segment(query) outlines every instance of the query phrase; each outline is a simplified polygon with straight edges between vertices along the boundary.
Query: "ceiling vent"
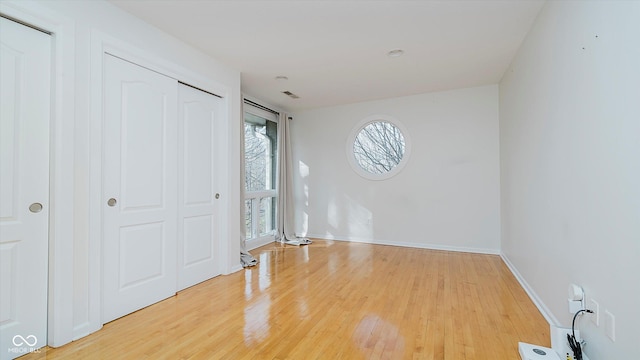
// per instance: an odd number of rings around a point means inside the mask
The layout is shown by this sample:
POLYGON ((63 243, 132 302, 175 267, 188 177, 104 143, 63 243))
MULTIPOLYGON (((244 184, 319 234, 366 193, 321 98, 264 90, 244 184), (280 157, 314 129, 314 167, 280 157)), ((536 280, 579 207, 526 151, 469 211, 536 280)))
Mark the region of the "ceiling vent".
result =
POLYGON ((283 91, 282 93, 292 98, 293 99, 298 99, 299 97, 299 96, 289 91, 283 91))

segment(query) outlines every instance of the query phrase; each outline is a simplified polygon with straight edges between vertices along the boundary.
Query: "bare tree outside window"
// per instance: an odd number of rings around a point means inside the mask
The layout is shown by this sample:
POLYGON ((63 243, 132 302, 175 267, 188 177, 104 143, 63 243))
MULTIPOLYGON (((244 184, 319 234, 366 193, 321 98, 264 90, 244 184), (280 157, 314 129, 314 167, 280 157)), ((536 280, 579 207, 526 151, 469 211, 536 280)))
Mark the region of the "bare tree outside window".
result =
POLYGON ((244 133, 245 147, 245 222, 247 239, 262 237, 272 234, 275 228, 276 214, 276 199, 275 180, 277 169, 277 123, 249 113, 245 113, 244 133))
POLYGON ((269 144, 268 140, 265 136, 267 126, 244 123, 245 147, 245 187, 246 191, 257 191, 267 189, 267 177, 269 173, 267 170, 267 153, 269 144))
POLYGON ((353 154, 358 165, 367 172, 373 174, 384 174, 389 172, 400 163, 403 158, 405 151, 405 139, 400 129, 390 122, 384 121, 373 121, 361 129, 355 138, 353 146, 353 154))

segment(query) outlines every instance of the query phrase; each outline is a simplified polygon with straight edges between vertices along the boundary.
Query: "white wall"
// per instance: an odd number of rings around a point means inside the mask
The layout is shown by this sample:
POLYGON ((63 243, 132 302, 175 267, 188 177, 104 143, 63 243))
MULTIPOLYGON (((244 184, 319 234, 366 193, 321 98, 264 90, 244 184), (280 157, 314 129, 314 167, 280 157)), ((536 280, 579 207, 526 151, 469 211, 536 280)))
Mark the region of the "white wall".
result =
POLYGON ((494 253, 499 253, 499 186, 498 89, 495 85, 324 108, 296 113, 291 123, 295 170, 297 233, 313 237, 431 248, 494 253), (393 117, 404 125, 412 142, 412 148, 409 161, 402 171, 394 177, 381 181, 367 180, 355 173, 347 162, 346 141, 353 128, 365 117, 382 114, 393 117))
POLYGON ((500 86, 500 121, 502 228, 502 252, 517 270, 553 321, 567 328, 572 324, 566 301, 569 282, 583 286, 588 297, 600 303, 600 328, 585 320, 578 322, 588 343, 586 353, 592 360, 639 359, 640 285, 640 1, 549 1, 545 6, 500 86), (615 315, 616 338, 615 343, 606 336, 603 316, 605 308, 615 315))
POLYGON ((52 238, 50 244, 50 299, 49 344, 58 346, 101 328, 99 207, 95 200, 100 200, 99 189, 95 185, 96 179, 100 180, 99 172, 101 155, 95 141, 100 139, 99 121, 95 121, 95 110, 101 99, 92 97, 101 86, 101 70, 95 66, 102 55, 103 46, 117 44, 133 55, 146 59, 149 63, 174 72, 170 75, 196 86, 225 96, 227 113, 230 120, 219 129, 223 134, 224 164, 221 168, 228 174, 221 190, 223 207, 221 221, 228 223, 228 231, 222 234, 225 250, 221 272, 226 273, 240 269, 239 254, 240 197, 239 192, 239 159, 241 118, 240 109, 240 75, 238 71, 222 65, 213 59, 135 18, 104 1, 2 1, 0 10, 12 17, 52 32, 56 49, 56 82, 53 133, 53 161, 52 238))

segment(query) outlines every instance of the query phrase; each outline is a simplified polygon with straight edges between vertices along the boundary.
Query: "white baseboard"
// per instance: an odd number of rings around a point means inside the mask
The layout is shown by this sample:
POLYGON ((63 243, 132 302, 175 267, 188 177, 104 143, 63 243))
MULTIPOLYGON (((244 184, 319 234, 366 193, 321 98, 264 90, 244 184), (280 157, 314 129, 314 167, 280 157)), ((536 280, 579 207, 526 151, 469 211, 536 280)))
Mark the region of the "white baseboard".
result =
POLYGON ((222 275, 228 275, 234 273, 243 269, 242 265, 238 263, 238 264, 233 265, 229 270, 229 272, 225 273, 220 274, 222 275))
POLYGON ((265 237, 248 240, 246 242, 247 251, 250 251, 262 246, 269 244, 274 242, 275 240, 273 236, 267 236, 265 237))
POLYGON ((551 326, 560 326, 560 322, 558 320, 540 298, 533 289, 522 276, 517 269, 511 262, 508 258, 504 253, 499 253, 502 259, 525 291, 529 297, 547 321, 551 326))
POLYGON ((500 255, 500 251, 496 249, 477 248, 449 246, 434 244, 412 243, 392 241, 376 239, 351 238, 351 237, 344 238, 336 237, 329 235, 306 234, 305 237, 330 240, 339 241, 346 241, 351 242, 393 246, 438 250, 459 252, 476 253, 483 254, 500 255))
POLYGON ((339 241, 346 241, 353 242, 395 246, 448 251, 476 253, 482 254, 499 255, 505 263, 535 305, 549 324, 555 326, 561 326, 558 320, 526 281, 507 257, 505 254, 496 249, 475 248, 448 246, 433 244, 426 244, 408 243, 392 241, 364 239, 356 238, 339 238, 331 235, 307 234, 306 237, 339 241))
MULTIPOLYGON (((81 324, 74 326, 73 331, 73 339, 71 340, 75 341, 92 333, 96 331, 97 330, 92 331, 90 321, 89 323, 88 321, 81 324)), ((99 330, 102 326, 100 326, 99 330)), ((57 346, 53 346, 51 347, 55 347, 57 346)))

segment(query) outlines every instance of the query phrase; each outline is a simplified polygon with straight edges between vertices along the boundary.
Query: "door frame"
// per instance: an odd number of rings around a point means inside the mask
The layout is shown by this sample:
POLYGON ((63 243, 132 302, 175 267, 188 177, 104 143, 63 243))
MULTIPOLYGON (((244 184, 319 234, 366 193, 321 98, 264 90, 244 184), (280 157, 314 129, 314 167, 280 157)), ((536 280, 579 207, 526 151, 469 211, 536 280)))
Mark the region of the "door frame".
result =
POLYGON ((58 346, 68 342, 73 338, 73 274, 74 204, 74 181, 69 181, 67 174, 74 174, 74 139, 75 125, 74 121, 61 121, 75 118, 74 101, 75 65, 73 61, 75 57, 74 28, 73 22, 61 14, 53 11, 44 11, 33 4, 22 4, 2 2, 0 6, 0 13, 5 17, 50 34, 52 48, 51 97, 49 167, 49 197, 48 280, 47 345, 58 346))
MULTIPOLYGON (((229 120, 222 123, 217 141, 222 170, 218 179, 222 195, 220 199, 220 209, 234 208, 230 204, 240 199, 233 194, 234 187, 228 173, 231 152, 229 146, 228 135, 233 122, 231 118, 233 101, 232 89, 210 78, 197 73, 98 30, 92 29, 91 34, 90 65, 91 83, 90 87, 89 142, 90 171, 89 186, 89 298, 89 319, 80 337, 98 330, 102 327, 102 271, 103 237, 102 220, 105 201, 102 197, 103 193, 103 153, 104 149, 103 138, 103 74, 105 54, 109 54, 182 82, 222 97, 221 118, 229 120)), ((217 250, 220 254, 219 274, 227 274, 242 269, 233 267, 234 261, 230 259, 230 250, 236 249, 226 241, 219 241, 217 250)), ((220 238, 228 240, 227 234, 234 234, 228 227, 220 230, 220 238)), ((220 224, 229 224, 227 211, 221 210, 220 224)))
MULTIPOLYGON (((219 186, 224 192, 220 200, 221 216, 220 221, 225 224, 240 223, 241 215, 239 184, 239 140, 242 124, 241 117, 240 76, 233 73, 219 73, 224 84, 209 76, 171 63, 94 29, 82 38, 76 34, 76 21, 73 16, 36 2, 5 0, 0 3, 0 13, 7 17, 51 33, 53 50, 50 137, 50 199, 48 304, 48 345, 58 347, 101 329, 101 254, 100 201, 94 201, 100 195, 102 175, 95 162, 101 163, 101 117, 94 114, 100 114, 102 53, 110 50, 145 66, 176 77, 184 82, 224 97, 223 115, 227 120, 219 131, 224 135, 220 145, 222 162, 220 166, 226 174, 219 186), (87 95, 76 92, 76 79, 82 80, 79 89, 89 88, 87 95), (76 46, 81 53, 88 51, 88 56, 81 55, 76 69, 76 46), (75 174, 70 182, 68 174, 75 174), (88 57, 89 64, 82 62, 88 57)), ((220 268, 223 275, 242 270, 240 263, 240 225, 221 231, 221 255, 220 268)), ((193 49, 185 45, 184 51, 195 53, 193 49)), ((175 62, 183 59, 177 55, 175 62)))

